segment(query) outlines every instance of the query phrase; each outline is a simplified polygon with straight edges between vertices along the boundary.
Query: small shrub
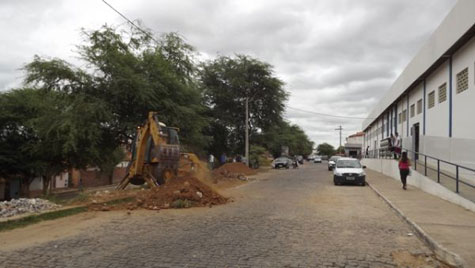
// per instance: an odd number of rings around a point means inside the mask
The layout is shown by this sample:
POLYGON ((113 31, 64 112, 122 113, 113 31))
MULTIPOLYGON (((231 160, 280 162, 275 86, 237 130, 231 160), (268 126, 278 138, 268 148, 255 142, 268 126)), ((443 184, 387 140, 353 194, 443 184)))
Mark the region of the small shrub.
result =
POLYGON ((171 203, 170 207, 175 208, 188 208, 192 206, 192 202, 186 199, 182 200, 183 199, 177 199, 171 203))

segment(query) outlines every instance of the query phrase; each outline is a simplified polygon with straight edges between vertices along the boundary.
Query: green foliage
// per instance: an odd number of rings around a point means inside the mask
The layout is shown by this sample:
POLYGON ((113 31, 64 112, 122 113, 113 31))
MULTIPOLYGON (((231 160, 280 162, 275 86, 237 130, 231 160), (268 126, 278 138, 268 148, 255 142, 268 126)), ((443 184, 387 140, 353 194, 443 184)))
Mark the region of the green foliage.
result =
POLYGON ((0 95, 1 108, 0 113, 0 122, 2 122, 2 130, 0 137, 0 156, 0 174, 7 177, 14 175, 26 177, 42 176, 48 179, 52 176, 71 168, 83 168, 91 164, 100 164, 109 159, 111 145, 111 138, 105 124, 108 120, 108 114, 101 101, 82 94, 74 96, 62 92, 38 90, 25 88, 11 91, 0 95))
POLYGON ((340 154, 344 154, 345 152, 344 146, 340 146, 336 149, 335 153, 340 154))
POLYGON ((37 223, 42 221, 53 220, 64 217, 70 216, 84 212, 85 212, 89 209, 86 207, 76 207, 62 210, 49 212, 38 215, 33 215, 22 218, 15 220, 11 220, 3 222, 0 222, 0 232, 28 226, 29 225, 37 223))
POLYGON ((280 123, 275 125, 256 138, 258 143, 261 144, 271 152, 274 157, 277 157, 281 155, 282 146, 289 146, 289 155, 307 155, 311 154, 313 146, 313 142, 309 140, 308 136, 305 133, 299 126, 290 124, 284 121, 280 123))
POLYGON ((206 103, 210 108, 210 116, 214 119, 207 133, 213 136, 214 143, 210 144, 215 148, 219 147, 220 151, 212 152, 218 155, 224 151, 242 154, 244 146, 245 114, 245 99, 249 98, 249 115, 250 137, 257 135, 258 131, 271 128, 274 122, 282 121, 282 114, 284 110, 287 94, 283 88, 283 82, 274 76, 271 65, 241 54, 235 57, 220 57, 202 65, 200 76, 206 103))
POLYGON ((170 207, 175 208, 188 208, 193 206, 191 205, 193 205, 191 201, 186 199, 178 199, 174 201, 170 204, 170 207))
POLYGON ((202 148, 208 143, 208 138, 202 135, 202 128, 208 124, 204 114, 206 110, 202 102, 201 93, 194 78, 196 71, 193 60, 195 52, 191 46, 187 44, 176 34, 169 34, 162 36, 160 44, 152 43, 147 35, 139 31, 132 31, 121 33, 107 25, 98 30, 83 33, 85 44, 78 47, 81 59, 87 63, 87 68, 83 69, 73 67, 67 62, 57 59, 48 60, 37 57, 25 67, 27 74, 25 82, 38 89, 59 91, 74 95, 80 94, 100 100, 107 111, 110 117, 106 124, 116 146, 128 142, 135 134, 136 126, 140 125, 146 117, 149 111, 158 111, 160 120, 168 125, 180 128, 181 132, 182 142, 198 149, 202 148))
POLYGON ((47 183, 50 177, 71 168, 83 168, 87 166, 98 166, 103 171, 111 174, 115 165, 123 159, 123 145, 130 143, 136 132, 136 127, 142 124, 149 111, 158 111, 160 121, 180 129, 181 142, 187 150, 199 153, 205 150, 217 156, 224 152, 231 154, 244 154, 245 100, 249 99, 249 121, 251 146, 251 158, 262 160, 263 151, 268 151, 279 156, 281 145, 289 146, 291 154, 310 154, 313 144, 299 127, 285 122, 282 117, 288 95, 283 88, 283 82, 274 76, 271 65, 248 56, 220 57, 197 66, 195 50, 178 35, 173 33, 162 35, 156 44, 149 35, 137 30, 121 31, 106 25, 95 31, 83 31, 84 42, 78 48, 79 57, 85 64, 79 68, 61 59, 50 59, 37 56, 23 68, 26 73, 25 88, 0 94, 0 177, 24 177, 28 180, 41 175, 47 183))
POLYGON ((323 144, 319 144, 317 148, 318 153, 321 155, 331 156, 335 154, 335 150, 333 146, 327 143, 321 143, 323 144))
POLYGON ((249 160, 251 164, 256 164, 256 163, 260 166, 270 166, 271 162, 271 161, 267 159, 267 157, 268 151, 264 147, 256 145, 252 145, 250 146, 249 155, 249 160))

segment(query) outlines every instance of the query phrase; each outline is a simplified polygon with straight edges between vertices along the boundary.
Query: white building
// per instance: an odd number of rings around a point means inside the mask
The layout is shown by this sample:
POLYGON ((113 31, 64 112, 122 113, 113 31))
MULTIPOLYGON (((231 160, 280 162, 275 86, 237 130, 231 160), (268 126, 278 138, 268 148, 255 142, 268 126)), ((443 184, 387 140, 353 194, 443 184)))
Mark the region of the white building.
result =
POLYGON ((363 129, 365 133, 363 149, 378 150, 380 141, 396 132, 401 136, 403 148, 420 152, 424 154, 469 167, 475 167, 475 119, 471 117, 475 115, 475 0, 459 0, 455 6, 430 38, 397 79, 386 94, 375 107, 363 124, 363 129))
POLYGON ((356 158, 362 156, 364 139, 365 133, 363 132, 359 132, 349 136, 346 138, 346 142, 344 147, 345 151, 345 155, 348 156, 356 158))

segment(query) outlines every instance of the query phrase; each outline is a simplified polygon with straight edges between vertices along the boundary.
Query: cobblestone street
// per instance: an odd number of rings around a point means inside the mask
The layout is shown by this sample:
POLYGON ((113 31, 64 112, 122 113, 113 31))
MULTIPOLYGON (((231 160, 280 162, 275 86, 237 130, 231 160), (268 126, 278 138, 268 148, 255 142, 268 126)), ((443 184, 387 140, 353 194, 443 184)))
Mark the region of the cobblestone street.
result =
POLYGON ((307 163, 297 170, 274 170, 264 178, 231 190, 230 194, 236 202, 210 208, 172 210, 156 212, 148 211, 133 212, 130 216, 124 211, 104 213, 118 213, 117 217, 94 228, 90 228, 72 236, 54 240, 41 244, 13 250, 0 250, 0 266, 9 268, 20 267, 305 267, 397 267, 390 253, 405 250, 415 253, 430 253, 427 248, 417 237, 408 235, 412 230, 368 187, 352 186, 334 186, 326 164, 307 163))

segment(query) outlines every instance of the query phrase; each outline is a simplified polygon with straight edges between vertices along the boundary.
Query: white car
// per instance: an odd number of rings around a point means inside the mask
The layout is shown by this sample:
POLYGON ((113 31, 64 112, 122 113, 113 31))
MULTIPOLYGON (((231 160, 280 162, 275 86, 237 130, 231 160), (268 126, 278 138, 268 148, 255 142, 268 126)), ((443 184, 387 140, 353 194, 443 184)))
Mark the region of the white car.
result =
POLYGON ((314 163, 322 163, 322 158, 319 156, 315 156, 313 160, 314 163))
POLYGON ((336 161, 341 157, 339 156, 332 156, 328 161, 328 170, 330 171, 335 167, 336 161))
POLYGON ((342 158, 337 159, 334 169, 333 167, 334 179, 334 184, 336 185, 345 184, 343 183, 357 184, 365 187, 365 179, 366 175, 363 169, 367 167, 361 165, 358 159, 350 158, 342 158))

